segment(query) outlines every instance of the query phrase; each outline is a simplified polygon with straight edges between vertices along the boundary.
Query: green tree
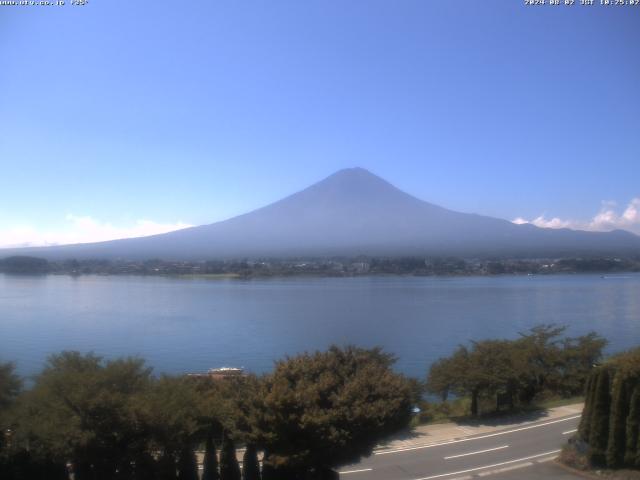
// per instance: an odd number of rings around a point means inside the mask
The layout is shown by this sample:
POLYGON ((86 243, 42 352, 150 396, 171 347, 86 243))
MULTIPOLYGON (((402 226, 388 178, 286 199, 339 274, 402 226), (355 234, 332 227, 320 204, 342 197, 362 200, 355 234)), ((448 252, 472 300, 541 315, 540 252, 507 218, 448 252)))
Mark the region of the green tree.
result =
POLYGON ((247 444, 243 457, 242 480, 260 480, 260 473, 256 447, 254 444, 247 444))
POLYGON ((327 351, 290 357, 277 363, 274 372, 265 379, 261 396, 262 414, 256 421, 261 443, 269 452, 268 462, 278 470, 287 469, 301 477, 317 475, 338 466, 357 461, 361 456, 370 454, 377 443, 386 436, 408 425, 411 414, 411 406, 415 399, 413 385, 406 378, 391 371, 395 358, 377 349, 367 350, 354 347, 339 348, 334 346, 327 351))
POLYGON ((587 381, 585 389, 585 402, 578 430, 580 438, 587 443, 590 435, 590 431, 592 420, 592 407, 594 402, 597 383, 596 375, 591 374, 587 381))
POLYGON ((8 469, 9 458, 8 445, 5 445, 5 432, 11 425, 12 421, 9 415, 9 410, 13 405, 20 392, 22 385, 20 378, 14 373, 15 367, 13 363, 0 363, 0 474, 0 478, 8 477, 8 473, 2 471, 8 469))
POLYGON ((470 364, 466 373, 467 381, 473 385, 476 399, 476 406, 478 402, 477 396, 483 394, 496 400, 496 410, 500 408, 500 399, 504 399, 510 408, 514 408, 514 397, 517 393, 522 383, 522 378, 526 369, 526 359, 521 353, 518 342, 503 340, 486 340, 479 342, 473 342, 473 349, 469 358, 470 364))
POLYGON ((596 378, 596 388, 593 403, 591 417, 591 423, 589 439, 589 459, 592 464, 602 466, 606 465, 606 451, 608 442, 610 405, 611 401, 610 394, 610 373, 607 367, 601 367, 596 378))
POLYGON ((218 463, 217 455, 215 445, 213 441, 213 437, 210 433, 206 437, 205 446, 205 450, 203 464, 203 471, 202 480, 219 480, 218 463))
POLYGON ((450 391, 461 397, 470 397, 471 401, 470 414, 475 417, 479 414, 481 397, 493 398, 497 409, 503 399, 512 408, 514 404, 514 399, 523 381, 526 369, 524 365, 525 360, 518 347, 518 342, 502 340, 486 340, 472 343, 471 350, 464 346, 459 346, 452 356, 438 361, 430 371, 427 382, 427 390, 445 397, 450 391))
POLYGON ((142 451, 135 457, 134 478, 136 480, 155 480, 158 474, 157 469, 157 462, 148 451, 142 451))
POLYGON ((442 402, 446 402, 449 396, 456 388, 456 381, 458 380, 455 359, 451 358, 441 358, 432 364, 428 374, 426 387, 428 392, 439 396, 442 402))
POLYGON ((108 479, 115 475, 115 471, 130 464, 140 450, 145 448, 144 432, 140 429, 131 407, 132 398, 146 390, 150 381, 150 371, 141 359, 123 359, 104 362, 101 358, 91 354, 83 355, 76 352, 65 352, 50 357, 42 373, 36 377, 34 388, 25 394, 21 401, 16 437, 29 442, 31 449, 51 458, 72 459, 77 480, 90 476, 100 479, 108 479))
POLYGON ((277 473, 267 452, 265 451, 263 455, 263 459, 261 473, 261 480, 278 480, 277 473))
POLYGON ((450 392, 459 397, 470 397, 471 416, 479 415, 481 399, 494 399, 497 410, 506 405, 512 409, 517 403, 528 405, 539 395, 547 392, 564 396, 583 393, 587 379, 595 361, 600 358, 605 341, 594 333, 575 338, 561 338, 565 328, 552 325, 540 325, 524 333, 516 340, 487 340, 472 342, 470 346, 459 346, 453 354, 434 363, 429 372, 426 385, 429 392, 440 396, 445 402, 450 392))
POLYGON ((3 272, 14 274, 41 274, 49 272, 49 265, 47 259, 25 256, 12 256, 0 260, 0 272, 5 271, 3 272))
POLYGON ((198 480, 198 470, 196 457, 194 451, 186 444, 181 450, 179 455, 177 467, 178 467, 178 480, 198 480))
POLYGON ((606 454, 607 465, 612 468, 618 468, 623 465, 626 448, 626 422, 629 411, 630 396, 628 389, 628 378, 622 373, 618 373, 613 377, 612 400, 609 424, 609 436, 606 454))
POLYGON ((220 480, 241 480, 241 474, 236 454, 236 450, 233 441, 226 433, 223 437, 220 460, 220 480))
POLYGON ((40 457, 25 449, 14 452, 9 458, 8 461, 0 471, 2 474, 1 479, 6 480, 68 480, 69 476, 64 463, 53 461, 50 459, 40 457))
POLYGON ((480 392, 471 370, 473 366, 469 349, 465 346, 459 346, 450 357, 443 358, 435 362, 432 366, 429 372, 426 385, 428 393, 439 395, 443 401, 447 399, 451 392, 461 397, 469 395, 472 399, 472 404, 471 411, 472 415, 477 415, 478 411, 478 397, 480 392))
POLYGON ((625 450, 624 463, 631 467, 640 467, 640 383, 634 389, 630 399, 630 408, 626 423, 626 438, 627 442, 625 450))
POLYGON ((7 363, 0 363, 0 415, 5 412, 14 402, 21 390, 22 386, 22 382, 18 375, 15 374, 15 365, 9 362, 7 363))
POLYGON ((559 374, 557 388, 558 392, 567 397, 581 395, 585 392, 586 382, 595 364, 601 360, 603 349, 608 344, 606 340, 594 332, 591 332, 583 336, 563 339, 560 354, 559 374))
POLYGON ((538 394, 546 388, 551 389, 557 389, 560 383, 560 375, 559 368, 562 364, 561 336, 567 328, 551 324, 534 326, 527 333, 522 333, 518 346, 518 351, 526 360, 522 376, 523 383, 520 390, 520 401, 525 404, 530 404, 538 394))
POLYGON ((579 433, 580 438, 588 444, 587 457, 592 465, 597 467, 606 466, 613 468, 640 466, 639 458, 640 416, 640 348, 611 357, 601 366, 593 370, 587 382, 587 393, 579 433))
POLYGON ((179 377, 163 376, 153 382, 144 394, 137 397, 135 404, 135 418, 147 433, 147 440, 152 448, 164 453, 163 457, 175 458, 186 445, 196 444, 203 427, 199 421, 199 409, 200 405, 197 391, 193 382, 189 378, 179 377))
POLYGON ((157 470, 157 474, 158 480, 176 480, 177 476, 177 470, 176 459, 173 453, 165 451, 160 457, 158 461, 157 470))

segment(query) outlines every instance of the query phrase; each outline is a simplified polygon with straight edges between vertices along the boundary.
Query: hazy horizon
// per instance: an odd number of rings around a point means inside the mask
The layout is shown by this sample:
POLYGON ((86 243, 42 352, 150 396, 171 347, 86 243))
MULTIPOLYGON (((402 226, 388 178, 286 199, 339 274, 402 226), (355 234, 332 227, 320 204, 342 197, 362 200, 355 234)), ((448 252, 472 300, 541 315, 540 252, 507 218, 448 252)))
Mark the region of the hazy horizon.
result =
MULTIPOLYGON (((0 245, 0 255, 3 248, 19 248, 57 246, 91 243, 132 238, 139 238, 172 232, 200 225, 179 224, 171 227, 153 224, 147 221, 139 221, 136 227, 127 231, 109 226, 100 234, 105 236, 95 240, 61 243, 44 243, 40 245, 27 243, 22 245, 0 245)), ((635 234, 632 230, 622 228, 610 219, 603 219, 599 225, 597 216, 589 223, 574 222, 570 224, 566 222, 560 223, 560 219, 553 219, 548 222, 544 222, 538 219, 530 221, 520 218, 514 219, 512 223, 520 225, 529 223, 542 228, 565 228, 578 231, 599 231, 604 232, 616 230, 625 230, 635 234)), ((223 219, 220 222, 224 222, 278 204, 307 190, 336 177, 362 172, 368 177, 382 179, 371 172, 361 167, 352 167, 340 170, 300 191, 292 193, 270 204, 261 206, 248 212, 244 212, 239 215, 223 219)), ((71 219, 83 225, 92 231, 101 228, 89 218, 80 218, 74 217, 71 219)), ((634 200, 620 218, 624 220, 627 214, 638 215, 636 208, 640 205, 640 201, 636 202, 634 200)), ((209 222, 203 226, 219 223, 219 222, 209 222)), ((443 205, 433 205, 442 208, 449 210, 443 205)), ((464 213, 477 214, 477 212, 459 212, 464 213)), ((418 200, 425 201, 416 197, 409 196, 418 200)), ((388 213, 393 216, 393 210, 388 213)), ((405 192, 393 185, 398 190, 405 192)))
POLYGON ((493 256, 538 258, 604 255, 633 256, 640 252, 640 237, 621 230, 613 232, 593 232, 565 229, 548 229, 481 215, 459 212, 418 199, 363 168, 351 168, 341 170, 310 186, 269 205, 223 221, 170 232, 160 235, 63 246, 53 246, 31 249, 1 249, 5 256, 30 254, 50 259, 115 259, 142 260, 153 258, 168 260, 199 260, 253 258, 389 256, 459 256, 469 258, 493 256))

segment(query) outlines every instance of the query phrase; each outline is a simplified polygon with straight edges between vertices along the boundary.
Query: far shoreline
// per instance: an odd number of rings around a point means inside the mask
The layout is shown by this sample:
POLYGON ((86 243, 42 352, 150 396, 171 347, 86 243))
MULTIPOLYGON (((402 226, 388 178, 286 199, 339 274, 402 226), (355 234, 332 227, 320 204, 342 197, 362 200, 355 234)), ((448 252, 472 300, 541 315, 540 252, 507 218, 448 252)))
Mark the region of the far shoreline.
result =
POLYGON ((156 274, 134 273, 79 273, 59 272, 37 273, 9 273, 0 271, 0 275, 4 275, 10 278, 43 277, 69 277, 73 278, 94 277, 115 278, 119 277, 140 278, 159 278, 181 280, 221 281, 226 280, 271 280, 294 279, 335 279, 380 278, 398 279, 405 278, 451 279, 474 278, 530 278, 564 276, 583 276, 600 277, 606 279, 624 278, 625 275, 635 276, 640 275, 639 271, 593 272, 581 272, 573 271, 538 273, 534 274, 516 273, 484 274, 475 273, 463 274, 412 274, 376 273, 336 275, 306 273, 261 275, 243 275, 234 273, 218 274, 156 274))
POLYGON ((503 275, 534 276, 554 274, 586 274, 607 275, 640 272, 640 256, 625 257, 577 257, 555 258, 471 258, 449 257, 369 257, 365 256, 349 257, 317 258, 218 260, 163 260, 159 259, 139 260, 72 259, 68 260, 48 260, 43 258, 24 256, 15 256, 0 259, 0 273, 15 274, 46 274, 78 276, 83 275, 110 275, 164 276, 195 279, 234 279, 302 277, 343 278, 368 276, 458 277, 497 276, 503 275))

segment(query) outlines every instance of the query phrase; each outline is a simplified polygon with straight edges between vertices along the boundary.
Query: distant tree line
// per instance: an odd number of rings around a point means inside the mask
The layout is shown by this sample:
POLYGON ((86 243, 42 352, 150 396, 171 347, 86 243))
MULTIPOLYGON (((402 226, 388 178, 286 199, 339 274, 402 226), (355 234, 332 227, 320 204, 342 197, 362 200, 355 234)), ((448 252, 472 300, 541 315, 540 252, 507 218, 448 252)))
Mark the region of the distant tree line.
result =
POLYGON ((640 468, 640 348, 616 356, 595 369, 590 375, 587 384, 585 405, 577 437, 576 447, 585 453, 591 466, 596 467, 607 467, 615 469, 624 467, 633 468, 640 468))
POLYGON ((443 402, 451 395, 470 398, 470 415, 477 416, 481 411, 481 402, 489 403, 497 410, 531 405, 533 401, 543 395, 569 397, 582 395, 593 366, 601 357, 607 341, 595 333, 573 338, 563 336, 565 328, 552 325, 542 325, 533 328, 514 340, 488 340, 471 342, 469 346, 461 345, 448 357, 438 360, 431 366, 426 383, 428 392, 439 396, 443 402))
POLYGON ((334 468, 370 454, 374 446, 385 436, 407 426, 418 394, 415 383, 392 370, 395 359, 379 349, 342 348, 332 347, 327 351, 288 357, 276 363, 273 373, 260 377, 249 375, 213 380, 207 377, 169 376, 154 377, 142 359, 124 358, 107 361, 95 355, 66 352, 51 356, 30 389, 23 390, 12 364, 0 365, 0 420, 2 427, 0 450, 0 479, 63 480, 72 472, 76 480, 195 480, 199 478, 195 453, 204 449, 202 480, 316 480, 337 478, 334 468), (244 446, 242 470, 236 458, 236 449, 244 446))
POLYGON ((16 256, 0 259, 0 272, 16 274, 38 274, 47 273, 76 275, 93 274, 115 275, 122 274, 155 275, 229 275, 241 277, 260 277, 302 275, 333 276, 379 275, 452 276, 475 275, 580 273, 640 272, 640 258, 569 258, 556 260, 544 259, 531 260, 513 259, 465 259, 454 257, 371 257, 367 256, 323 258, 209 260, 205 261, 171 261, 156 259, 133 261, 96 259, 52 261, 28 256, 16 256))
POLYGON ((27 256, 12 256, 0 260, 0 272, 15 274, 41 274, 48 273, 50 270, 49 262, 45 259, 27 256))

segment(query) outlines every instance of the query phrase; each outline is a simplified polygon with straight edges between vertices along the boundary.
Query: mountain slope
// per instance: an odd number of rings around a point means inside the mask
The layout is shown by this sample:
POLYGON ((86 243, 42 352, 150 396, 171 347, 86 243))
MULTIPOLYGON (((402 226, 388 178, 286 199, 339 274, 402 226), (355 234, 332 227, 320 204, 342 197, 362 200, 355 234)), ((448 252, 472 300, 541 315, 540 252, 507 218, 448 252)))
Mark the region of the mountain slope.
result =
MULTIPOLYGON (((329 256, 338 255, 412 255, 416 254, 481 256, 492 255, 537 257, 594 254, 617 254, 640 253, 640 237, 624 231, 600 232, 543 229, 530 225, 516 225, 508 221, 479 215, 455 212, 423 201, 409 195, 364 169, 356 168, 342 170, 306 189, 265 207, 224 221, 149 237, 79 245, 30 249, 19 249, 20 253, 54 258, 199 259, 251 257, 329 256)), ((0 256, 17 253, 0 250, 0 256)))

